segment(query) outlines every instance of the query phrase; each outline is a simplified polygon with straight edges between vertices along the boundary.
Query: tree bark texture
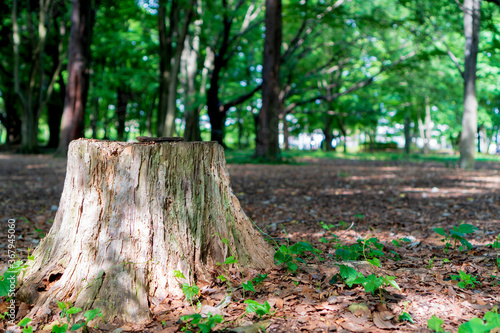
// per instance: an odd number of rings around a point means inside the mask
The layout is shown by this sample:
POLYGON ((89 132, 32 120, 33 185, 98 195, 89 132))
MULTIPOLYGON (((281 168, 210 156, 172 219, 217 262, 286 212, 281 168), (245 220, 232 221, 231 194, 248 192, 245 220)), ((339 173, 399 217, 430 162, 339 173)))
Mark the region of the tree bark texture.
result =
POLYGON ((149 302, 154 296, 161 301, 172 295, 181 295, 180 281, 174 277, 174 270, 180 270, 191 283, 212 280, 217 272, 216 262, 223 262, 228 256, 235 256, 243 267, 265 268, 272 265, 272 253, 269 246, 255 229, 241 208, 238 200, 232 192, 225 164, 223 148, 215 142, 159 143, 127 143, 80 139, 72 142, 69 147, 67 173, 61 200, 52 229, 34 252, 34 262, 27 270, 16 297, 34 306, 28 317, 38 319, 50 314, 50 305, 56 301, 70 301, 83 310, 100 307, 107 322, 116 319, 133 323, 144 323, 150 321, 149 302))
POLYGON ((92 23, 92 10, 90 1, 78 0, 72 0, 71 23, 69 52, 68 69, 68 81, 66 87, 66 94, 63 114, 61 122, 61 133, 59 147, 59 154, 65 155, 67 151, 69 143, 73 140, 82 137, 84 133, 84 116, 89 84, 89 72, 90 50, 92 23))
POLYGON ((480 12, 481 0, 464 0, 464 32, 466 41, 465 50, 464 90, 464 108, 462 120, 462 131, 460 145, 460 167, 464 169, 473 169, 475 166, 475 148, 477 129, 477 114, 478 104, 476 94, 476 79, 477 57, 479 40, 480 18, 480 12))
POLYGON ((280 83, 279 76, 281 53, 282 34, 281 11, 282 5, 280 0, 266 0, 266 15, 265 19, 266 29, 266 34, 264 46, 263 69, 262 74, 263 78, 262 89, 262 107, 259 116, 259 130, 256 145, 256 156, 263 157, 267 159, 276 160, 279 154, 279 131, 278 127, 280 110, 280 83))

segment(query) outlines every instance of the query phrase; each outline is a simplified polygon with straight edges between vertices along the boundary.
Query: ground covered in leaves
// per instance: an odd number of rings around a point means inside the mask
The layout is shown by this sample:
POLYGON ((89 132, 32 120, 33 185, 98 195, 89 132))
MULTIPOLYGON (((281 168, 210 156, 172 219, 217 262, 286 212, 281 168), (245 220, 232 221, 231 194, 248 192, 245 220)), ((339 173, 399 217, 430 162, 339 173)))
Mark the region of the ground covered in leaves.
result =
MULTIPOLYGON (((442 319, 444 331, 456 331, 459 325, 474 317, 480 317, 500 303, 499 249, 491 246, 500 232, 500 163, 479 164, 479 170, 468 172, 435 163, 423 163, 337 160, 310 160, 301 165, 228 165, 233 189, 247 214, 275 246, 281 246, 284 260, 288 248, 293 258, 264 272, 229 270, 227 276, 232 282, 232 302, 227 305, 228 285, 218 280, 202 288, 199 298, 203 311, 220 312, 225 320, 214 329, 232 329, 237 332, 257 332, 264 326, 268 332, 348 332, 427 331, 427 321, 434 315, 442 319), (245 311, 247 299, 270 304, 269 314, 260 316, 245 311), (264 280, 255 284, 254 291, 245 291, 240 283, 266 273, 264 280), (469 234, 452 232, 453 228, 465 222, 479 229, 469 234), (397 319, 406 312, 413 322, 397 319), (448 249, 441 240, 451 234, 448 249)), ((44 156, 26 156, 3 154, 0 158, 0 216, 4 230, 0 234, 0 265, 4 267, 7 259, 7 219, 16 218, 17 254, 25 259, 29 248, 34 248, 49 229, 55 214, 64 182, 65 160, 44 156)), ((145 328, 124 325, 122 331, 151 331, 174 332, 183 328, 179 323, 180 316, 193 313, 191 305, 184 299, 172 299, 165 303, 151 303, 155 321, 145 328)), ((28 311, 26 304, 18 304, 18 317, 22 318, 28 311)), ((99 330, 113 331, 118 328, 101 324, 99 330)), ((0 324, 0 331, 7 327, 5 321, 0 324)))

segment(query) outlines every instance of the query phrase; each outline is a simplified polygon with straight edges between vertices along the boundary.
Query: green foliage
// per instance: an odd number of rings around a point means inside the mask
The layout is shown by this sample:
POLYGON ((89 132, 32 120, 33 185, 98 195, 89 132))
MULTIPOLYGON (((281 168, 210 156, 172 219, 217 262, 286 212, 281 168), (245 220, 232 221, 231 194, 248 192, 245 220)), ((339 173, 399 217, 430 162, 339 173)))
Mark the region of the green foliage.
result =
POLYGON ((444 321, 434 315, 428 320, 427 325, 428 323, 428 328, 436 332, 444 332, 442 325, 444 322, 444 321))
POLYGON ((401 290, 399 286, 395 281, 396 277, 392 276, 378 276, 374 274, 369 275, 365 277, 362 273, 358 272, 353 268, 345 265, 339 265, 340 270, 339 274, 347 285, 351 287, 356 284, 362 285, 366 292, 370 292, 373 294, 383 286, 391 286, 397 289, 397 290, 401 290))
POLYGON ((188 301, 190 301, 199 294, 199 287, 196 285, 191 285, 187 283, 183 283, 181 286, 182 290, 188 301))
POLYGON ((249 291, 256 292, 252 281, 248 281, 243 283, 242 282, 242 286, 244 290, 249 291))
POLYGON ((17 324, 17 325, 23 328, 22 331, 24 333, 32 333, 33 331, 33 327, 29 326, 28 325, 29 322, 31 322, 31 319, 27 317, 23 319, 17 324))
POLYGON ((398 320, 401 321, 408 321, 412 323, 413 325, 414 321, 411 316, 408 312, 404 312, 404 311, 399 315, 398 320))
POLYGON ((454 242, 453 246, 456 248, 459 241, 461 243, 458 250, 463 251, 466 247, 469 251, 474 247, 463 237, 467 234, 470 234, 479 229, 470 224, 462 224, 457 227, 455 226, 451 228, 448 234, 443 228, 434 228, 433 230, 440 235, 444 237, 441 241, 445 243, 445 250, 444 248, 445 253, 448 253, 449 249, 452 245, 451 242, 454 242))
POLYGON ((263 305, 253 300, 245 300, 244 303, 247 304, 246 311, 247 313, 251 313, 255 312, 259 317, 259 318, 263 316, 264 315, 269 314, 270 310, 270 306, 268 302, 266 300, 263 305))
MULTIPOLYGON (((496 305, 492 310, 486 313, 482 319, 476 317, 460 325, 457 332, 460 333, 488 333, 493 329, 500 328, 500 314, 498 314, 498 309, 496 305)), ((444 332, 442 325, 444 321, 434 315, 431 319, 428 320, 428 328, 436 332, 444 332)))
POLYGON ((411 241, 411 240, 405 237, 404 238, 400 238, 396 240, 396 239, 391 240, 391 243, 396 247, 400 247, 404 244, 402 243, 410 243, 411 241))
POLYGON ((338 247, 335 253, 337 258, 338 259, 346 261, 351 260, 358 260, 361 258, 371 259, 374 258, 379 258, 384 256, 384 252, 382 250, 384 249, 384 245, 380 243, 377 238, 370 238, 366 240, 360 237, 355 244, 349 245, 345 245, 338 247))
POLYGON ((471 288, 475 288, 475 284, 482 284, 472 275, 470 275, 465 272, 461 270, 460 270, 458 275, 451 275, 452 280, 459 280, 458 284, 458 287, 465 289, 469 286, 471 286, 471 288))
MULTIPOLYGON (((66 303, 57 301, 58 306, 61 310, 60 317, 66 320, 66 323, 59 324, 53 326, 52 332, 59 333, 67 332, 69 325, 73 320, 72 319, 73 315, 81 312, 82 308, 72 307, 71 303, 66 303)), ((71 326, 70 331, 75 331, 81 328, 86 328, 89 322, 97 317, 102 317, 103 315, 100 308, 94 308, 96 309, 87 310, 83 315, 85 320, 75 323, 71 326)))
POLYGON ((69 322, 71 316, 82 311, 83 310, 81 308, 73 307, 72 308, 70 303, 65 303, 58 301, 57 302, 58 306, 61 310, 61 315, 60 313, 61 318, 67 318, 65 319, 69 322))
POLYGON ((180 330, 187 333, 192 332, 197 329, 204 333, 208 333, 218 324, 223 322, 223 317, 220 315, 213 315, 210 313, 208 313, 206 318, 204 318, 199 314, 194 314, 182 316, 181 320, 185 322, 186 325, 180 330))
POLYGON ((281 245, 274 255, 274 260, 277 265, 283 264, 284 267, 293 272, 295 272, 298 268, 297 262, 305 263, 305 261, 302 257, 308 252, 322 261, 324 259, 317 255, 322 252, 314 247, 310 244, 306 242, 299 242, 290 246, 281 245))
POLYGON ((11 288, 13 285, 14 289, 17 284, 17 277, 23 269, 28 266, 19 260, 13 263, 5 272, 0 282, 0 297, 9 297, 13 290, 11 288))

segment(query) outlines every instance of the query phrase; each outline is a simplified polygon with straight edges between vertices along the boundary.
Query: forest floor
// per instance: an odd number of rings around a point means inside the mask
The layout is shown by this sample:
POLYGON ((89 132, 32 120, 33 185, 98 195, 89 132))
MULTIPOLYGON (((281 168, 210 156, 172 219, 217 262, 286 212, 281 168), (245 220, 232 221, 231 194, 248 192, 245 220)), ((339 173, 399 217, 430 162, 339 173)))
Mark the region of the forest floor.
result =
MULTIPOLYGON (((255 286, 256 293, 234 288, 232 303, 222 310, 226 321, 215 329, 239 327, 236 332, 257 332, 260 325, 270 332, 364 332, 413 331, 428 332, 427 321, 434 315, 442 319, 444 331, 456 332, 459 325, 474 317, 481 317, 495 305, 500 305, 499 249, 490 245, 500 233, 500 163, 479 163, 479 170, 468 172, 448 167, 441 163, 419 163, 312 159, 300 165, 228 165, 233 189, 248 216, 277 243, 287 246, 300 242, 308 242, 315 248, 322 251, 317 257, 305 254, 295 273, 280 266, 269 268, 266 278, 255 286), (462 223, 473 224, 478 230, 463 237, 474 246, 471 250, 452 247, 446 250, 441 236, 432 229, 443 228, 446 232, 462 223), (339 274, 341 265, 346 272, 350 266, 372 281, 347 287, 339 274), (245 314, 244 299, 252 299, 261 303, 268 302, 271 314, 264 314, 261 319, 254 314, 245 314), (463 272, 478 282, 464 288, 458 284, 468 278, 464 274, 461 282, 451 277, 463 272), (400 290, 391 285, 371 292, 387 276, 393 276, 400 290), (403 312, 409 313, 414 323, 397 320, 403 312), (374 257, 380 258, 380 267, 370 265, 367 260, 374 257), (338 255, 359 257, 352 261, 343 261, 338 255), (257 324, 253 329, 240 327, 257 324)), ((5 266, 7 257, 7 219, 16 218, 17 253, 23 259, 49 230, 57 209, 64 182, 66 161, 48 156, 28 156, 0 154, 0 216, 4 230, 0 234, 0 266, 5 266)), ((145 328, 122 326, 122 330, 174 332, 183 327, 178 324, 180 316, 194 312, 185 300, 175 299, 152 308, 156 320, 145 328)), ((216 306, 227 294, 226 285, 216 280, 200 297, 202 305, 216 306)), ((244 272, 245 279, 238 278, 238 272, 231 270, 234 285, 263 272, 244 272)), ((100 331, 116 329, 102 324, 100 331)), ((0 331, 6 327, 5 320, 0 326, 0 331)), ((25 316, 27 308, 22 306, 25 316)))

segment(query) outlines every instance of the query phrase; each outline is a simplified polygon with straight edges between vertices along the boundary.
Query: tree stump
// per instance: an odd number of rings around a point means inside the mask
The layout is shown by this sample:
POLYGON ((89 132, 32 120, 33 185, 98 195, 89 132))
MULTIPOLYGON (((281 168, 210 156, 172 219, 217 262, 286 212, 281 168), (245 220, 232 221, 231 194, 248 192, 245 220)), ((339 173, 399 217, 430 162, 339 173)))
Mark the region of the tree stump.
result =
POLYGON ((180 270, 191 282, 210 281, 216 269, 215 264, 234 254, 243 267, 265 268, 272 264, 271 248, 254 228, 232 192, 222 147, 214 142, 127 143, 81 139, 70 142, 66 178, 59 207, 52 228, 34 252, 35 259, 26 272, 16 297, 34 306, 29 317, 41 319, 49 315, 56 300, 74 302, 74 306, 87 309, 100 307, 106 321, 118 320, 131 323, 145 323, 150 321, 149 301, 154 297, 161 301, 170 296, 181 294, 179 282, 174 276, 174 270, 180 270))

